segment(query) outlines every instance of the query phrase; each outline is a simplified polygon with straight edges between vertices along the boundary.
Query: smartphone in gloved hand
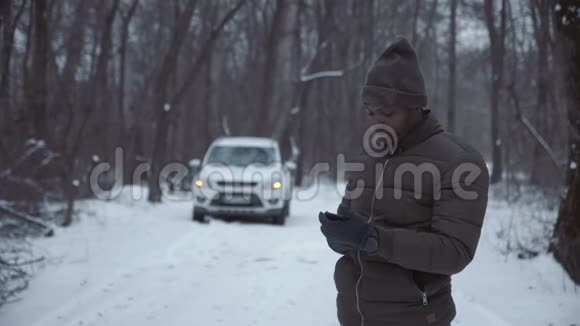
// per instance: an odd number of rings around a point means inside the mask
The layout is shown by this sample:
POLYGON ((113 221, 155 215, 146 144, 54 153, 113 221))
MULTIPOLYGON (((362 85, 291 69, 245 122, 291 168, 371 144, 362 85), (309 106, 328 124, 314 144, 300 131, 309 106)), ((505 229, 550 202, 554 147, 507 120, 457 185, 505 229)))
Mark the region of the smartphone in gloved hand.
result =
POLYGON ((335 221, 345 221, 349 219, 349 217, 341 215, 339 215, 326 211, 325 214, 326 215, 328 219, 335 221))

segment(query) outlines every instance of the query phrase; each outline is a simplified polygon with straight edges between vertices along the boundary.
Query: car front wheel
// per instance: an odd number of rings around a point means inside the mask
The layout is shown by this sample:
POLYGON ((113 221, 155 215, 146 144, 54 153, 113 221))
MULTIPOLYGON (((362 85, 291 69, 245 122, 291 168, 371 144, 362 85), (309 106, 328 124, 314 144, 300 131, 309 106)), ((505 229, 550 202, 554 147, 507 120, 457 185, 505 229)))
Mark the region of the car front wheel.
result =
POLYGON ((192 215, 192 220, 196 222, 203 223, 208 223, 205 219, 205 214, 202 213, 196 210, 195 207, 194 207, 192 215))
POLYGON ((274 219, 274 224, 279 225, 284 225, 285 223, 285 221, 289 214, 289 210, 290 202, 288 199, 285 203, 283 208, 279 215, 275 216, 274 219))
POLYGON ((286 216, 282 214, 274 217, 273 223, 276 225, 284 225, 285 223, 286 216))

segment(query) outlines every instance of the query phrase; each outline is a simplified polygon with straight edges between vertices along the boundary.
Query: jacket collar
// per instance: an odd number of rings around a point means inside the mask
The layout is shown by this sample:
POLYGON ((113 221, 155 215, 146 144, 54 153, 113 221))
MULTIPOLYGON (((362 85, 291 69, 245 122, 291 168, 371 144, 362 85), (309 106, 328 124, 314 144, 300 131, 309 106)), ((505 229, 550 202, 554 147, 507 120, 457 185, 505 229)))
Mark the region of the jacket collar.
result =
POLYGON ((445 131, 438 120, 431 111, 428 109, 424 111, 424 119, 404 136, 397 144, 396 153, 400 153, 405 151, 426 140, 435 134, 445 131))

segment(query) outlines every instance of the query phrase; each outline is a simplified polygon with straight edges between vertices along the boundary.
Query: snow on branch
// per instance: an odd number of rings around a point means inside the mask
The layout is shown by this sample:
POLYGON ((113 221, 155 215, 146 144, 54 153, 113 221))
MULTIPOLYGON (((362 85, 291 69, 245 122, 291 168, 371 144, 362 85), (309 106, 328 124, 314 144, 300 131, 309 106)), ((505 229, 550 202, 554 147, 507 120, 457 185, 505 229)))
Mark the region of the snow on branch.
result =
POLYGON ((300 78, 300 82, 309 82, 313 80, 324 78, 334 78, 341 77, 349 71, 353 70, 362 65, 363 61, 362 60, 345 68, 340 70, 331 70, 321 71, 305 75, 304 73, 305 69, 303 69, 303 74, 300 78))
POLYGON ((303 75, 300 77, 300 81, 303 82, 308 82, 316 79, 325 78, 332 78, 341 77, 345 74, 343 70, 333 70, 331 71, 322 71, 314 73, 307 75, 303 75))
POLYGON ((300 155, 300 149, 296 142, 295 138, 292 136, 289 137, 289 138, 291 146, 291 160, 293 161, 297 161, 300 155))
POLYGON ((28 286, 30 275, 36 264, 44 260, 44 257, 35 257, 25 240, 21 240, 10 238, 0 237, 0 306, 7 303, 17 300, 16 295, 26 289, 28 286), (28 259, 22 259, 26 257, 28 259))
MULTIPOLYGON (((35 170, 35 171, 29 172, 29 174, 33 174, 37 170, 38 170, 46 166, 56 158, 57 158, 61 155, 48 149, 45 142, 41 140, 30 139, 26 141, 26 145, 30 147, 17 159, 13 167, 19 167, 36 153, 43 150, 46 156, 35 170)), ((0 172, 0 179, 5 178, 11 175, 15 172, 12 167, 11 169, 10 167, 0 172)))
POLYGON ((231 135, 231 131, 229 126, 228 119, 227 115, 223 115, 221 120, 222 124, 222 129, 224 133, 226 136, 230 136, 231 135))
POLYGON ((7 206, 0 202, 0 212, 17 219, 17 220, 22 221, 37 227, 44 229, 43 235, 47 236, 51 236, 55 233, 51 226, 36 218, 23 213, 17 211, 7 206))

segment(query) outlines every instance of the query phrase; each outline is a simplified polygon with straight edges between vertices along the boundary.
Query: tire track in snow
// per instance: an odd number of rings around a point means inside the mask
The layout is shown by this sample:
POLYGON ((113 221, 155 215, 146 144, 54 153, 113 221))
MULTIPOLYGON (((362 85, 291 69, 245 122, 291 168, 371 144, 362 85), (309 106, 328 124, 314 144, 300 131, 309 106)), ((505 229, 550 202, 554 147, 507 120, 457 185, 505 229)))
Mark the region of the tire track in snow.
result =
MULTIPOLYGON (((173 266, 171 262, 176 256, 176 251, 193 238, 195 232, 188 231, 187 233, 171 243, 166 250, 161 250, 162 254, 162 259, 156 259, 156 253, 146 253, 136 256, 127 263, 113 271, 110 277, 87 287, 80 295, 71 298, 57 309, 50 312, 40 317, 29 326, 65 325, 65 320, 74 319, 81 322, 83 318, 64 317, 67 316, 74 316, 87 305, 91 304, 95 311, 105 311, 107 307, 111 306, 108 302, 113 302, 121 304, 125 301, 119 298, 131 297, 131 294, 123 293, 122 289, 126 288, 128 279, 141 274, 145 271, 160 267, 168 267, 173 266), (117 287, 111 290, 112 285, 117 287)), ((72 323, 77 326, 87 324, 84 321, 79 323, 72 323)), ((84 316, 91 315, 91 313, 80 314, 84 316)))
MULTIPOLYGON (((258 326, 285 325, 336 325, 335 290, 331 272, 338 256, 328 249, 320 233, 316 212, 320 209, 332 210, 339 203, 325 198, 307 202, 293 202, 292 215, 284 227, 261 224, 230 223, 214 220, 208 225, 194 224, 187 217, 171 220, 153 220, 159 224, 156 232, 167 232, 167 242, 161 242, 155 250, 137 256, 110 273, 107 279, 89 286, 78 296, 71 298, 57 309, 40 317, 29 326, 118 325, 137 324, 143 326, 164 324, 173 325, 254 325, 258 326)), ((457 289, 453 289, 458 313, 453 325, 462 326, 513 326, 502 317, 457 289)), ((172 214, 178 210, 167 203, 167 211, 172 214)), ((140 232, 131 228, 129 232, 140 232)))
POLYGON ((451 324, 460 326, 464 325, 469 326, 479 325, 500 326, 514 326, 499 315, 478 302, 473 298, 466 297, 460 290, 453 290, 453 298, 456 304, 457 310, 457 315, 455 319, 451 324))

